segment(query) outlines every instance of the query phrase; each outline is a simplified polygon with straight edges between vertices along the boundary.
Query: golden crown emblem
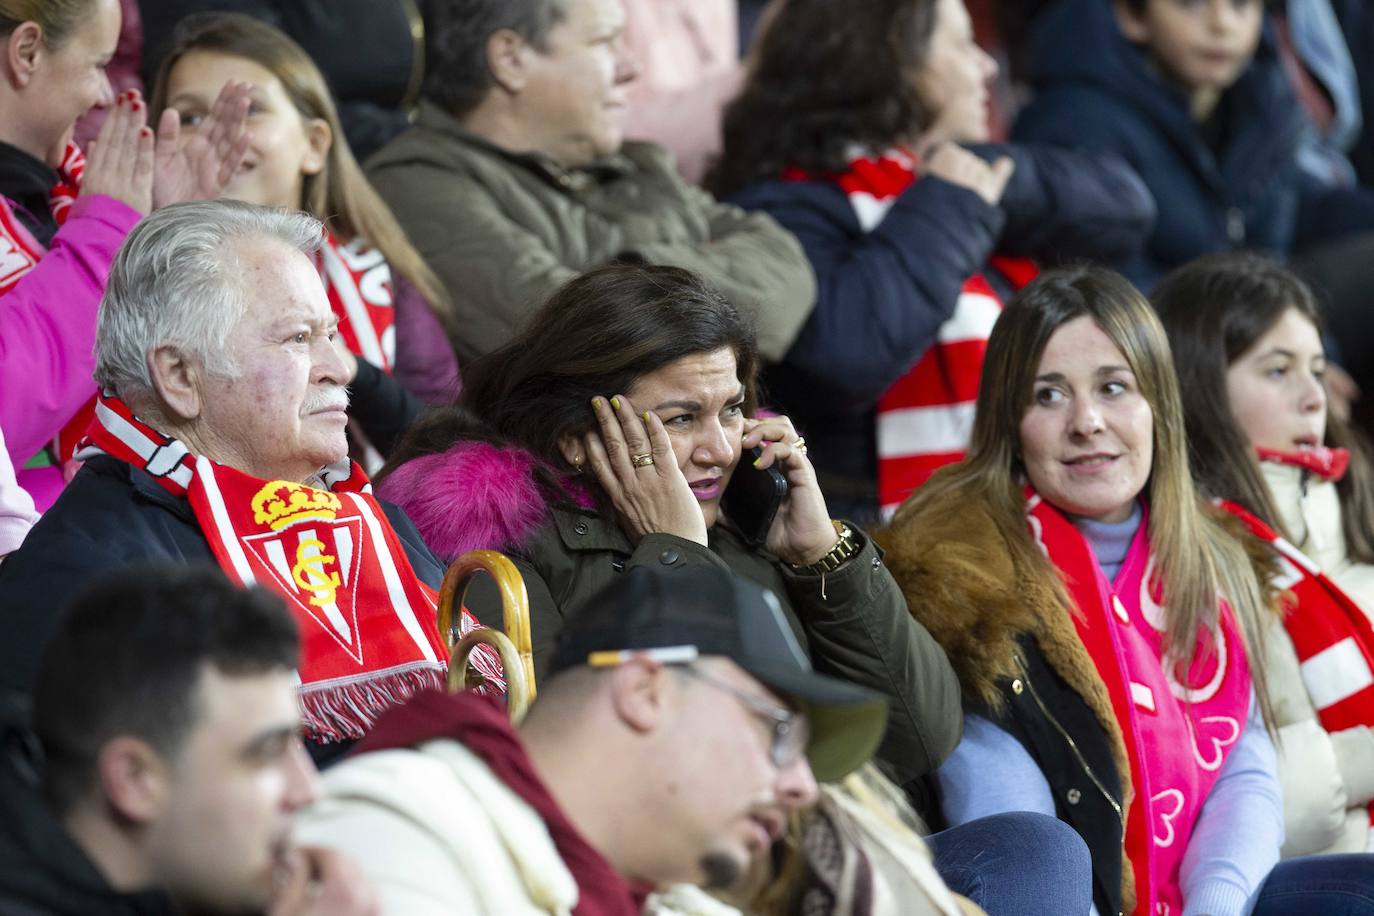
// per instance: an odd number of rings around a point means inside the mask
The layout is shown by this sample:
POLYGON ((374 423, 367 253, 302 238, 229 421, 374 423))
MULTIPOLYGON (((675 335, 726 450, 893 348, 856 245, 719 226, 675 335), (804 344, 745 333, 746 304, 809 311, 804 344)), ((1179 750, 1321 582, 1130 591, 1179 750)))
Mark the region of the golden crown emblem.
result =
POLYGON ((255 523, 269 525, 272 530, 279 530, 302 521, 316 520, 333 522, 342 506, 340 498, 331 492, 312 488, 296 483, 278 479, 265 485, 254 495, 251 501, 255 523))

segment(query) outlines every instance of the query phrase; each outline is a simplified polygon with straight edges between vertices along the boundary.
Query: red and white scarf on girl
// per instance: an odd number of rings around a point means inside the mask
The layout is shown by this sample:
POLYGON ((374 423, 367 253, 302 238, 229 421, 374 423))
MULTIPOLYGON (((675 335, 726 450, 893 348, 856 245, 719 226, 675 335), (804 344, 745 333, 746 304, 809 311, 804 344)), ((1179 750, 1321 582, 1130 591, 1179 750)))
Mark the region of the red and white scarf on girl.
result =
POLYGON ((391 269, 380 250, 370 247, 360 236, 342 245, 332 233, 326 232, 325 240, 316 260, 333 311, 339 318, 339 330, 350 351, 388 373, 392 372, 395 362, 394 291, 391 269))
MULTIPOLYGON (((939 467, 962 460, 968 443, 987 341, 1003 303, 983 274, 973 274, 965 282, 950 318, 939 328, 936 341, 881 398, 877 407, 878 498, 882 511, 888 516, 939 467)), ((919 158, 910 150, 896 147, 876 157, 856 156, 845 173, 829 177, 846 193, 862 230, 867 233, 880 224, 897 198, 918 179, 919 158)), ((1038 271, 1030 260, 994 256, 989 262, 1018 289, 1030 282, 1038 271)), ((791 180, 814 180, 813 176, 792 168, 783 176, 791 180)))
MULTIPOLYGON (((181 441, 165 436, 138 419, 119 398, 107 392, 100 396, 88 437, 78 455, 82 461, 103 453, 147 471, 171 494, 187 499, 203 534, 225 575, 241 586, 260 585, 284 597, 300 628, 302 648, 298 672, 306 736, 323 743, 362 737, 380 713, 422 690, 444 686, 448 655, 436 623, 436 594, 416 574, 360 467, 346 460, 321 472, 324 490, 285 480, 266 481, 191 454, 181 441)), ((506 690, 499 661, 482 646, 471 662, 499 694, 506 690)), ((463 634, 479 625, 465 609, 460 624, 463 634)))
MULTIPOLYGON (((1303 682, 1323 727, 1331 734, 1359 726, 1374 727, 1374 627, 1363 610, 1326 576, 1310 558, 1259 519, 1235 503, 1222 501, 1221 505, 1244 521, 1253 534, 1271 545, 1279 556, 1283 576, 1272 585, 1292 593, 1284 623, 1297 655, 1303 682)), ((1322 448, 1293 454, 1260 449, 1260 459, 1303 467, 1334 483, 1348 467, 1349 458, 1347 450, 1322 448)), ((1365 851, 1374 851, 1374 803, 1369 804, 1371 828, 1365 851)))
POLYGON ((1297 467, 1315 474, 1322 479, 1333 483, 1339 481, 1348 470, 1350 455, 1348 449, 1320 446, 1315 448, 1300 451, 1290 452, 1261 448, 1257 449, 1257 456, 1260 461, 1287 465, 1297 467))
POLYGON ((1139 903, 1136 912, 1153 916, 1176 916, 1184 910, 1178 873, 1198 815, 1226 759, 1242 735, 1247 720, 1251 685, 1243 642, 1230 608, 1222 601, 1218 630, 1200 635, 1194 662, 1182 684, 1164 663, 1162 640, 1167 621, 1150 554, 1147 509, 1115 581, 1107 581, 1088 542, 1067 518, 1027 488, 1027 516, 1031 534, 1055 566, 1079 613, 1072 615, 1077 632, 1105 684, 1125 742, 1134 790, 1126 821, 1125 852, 1132 864, 1139 903))
MULTIPOLYGON (((0 207, 0 296, 8 292, 37 264, 47 251, 14 216, 7 207, 0 207)), ((68 144, 61 164, 58 169, 58 181, 49 192, 48 202, 50 211, 59 227, 64 223, 78 194, 85 165, 84 155, 75 144, 68 144)))
MULTIPOLYGON (((316 261, 332 309, 339 318, 339 330, 350 351, 388 373, 392 371, 395 361, 395 333, 391 269, 379 249, 369 248, 364 240, 358 238, 342 246, 331 233, 327 233, 316 261)), ((53 446, 60 461, 69 463, 93 418, 96 403, 94 397, 60 432, 53 446)))

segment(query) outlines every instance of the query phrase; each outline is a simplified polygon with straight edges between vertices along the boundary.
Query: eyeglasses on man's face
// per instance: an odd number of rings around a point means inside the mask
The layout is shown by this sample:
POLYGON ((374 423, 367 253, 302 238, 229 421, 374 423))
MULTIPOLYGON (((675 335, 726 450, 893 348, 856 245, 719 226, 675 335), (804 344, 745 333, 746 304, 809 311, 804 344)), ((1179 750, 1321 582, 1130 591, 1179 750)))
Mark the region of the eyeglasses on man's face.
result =
POLYGON ((771 729, 770 760, 779 769, 790 766, 802 757, 809 743, 810 732, 809 721, 804 713, 779 707, 712 676, 687 663, 676 667, 683 672, 699 680, 731 695, 751 712, 766 722, 771 729))

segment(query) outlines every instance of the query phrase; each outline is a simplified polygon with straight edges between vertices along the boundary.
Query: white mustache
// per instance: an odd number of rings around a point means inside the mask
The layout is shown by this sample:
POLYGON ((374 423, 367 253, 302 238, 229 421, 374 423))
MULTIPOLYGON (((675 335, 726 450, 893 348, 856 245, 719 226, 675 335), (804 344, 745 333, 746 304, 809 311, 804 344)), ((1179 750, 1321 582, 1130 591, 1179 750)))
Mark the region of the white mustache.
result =
POLYGON ((340 386, 331 386, 308 394, 302 405, 300 413, 304 416, 324 410, 333 409, 347 410, 349 403, 349 396, 347 388, 340 386))

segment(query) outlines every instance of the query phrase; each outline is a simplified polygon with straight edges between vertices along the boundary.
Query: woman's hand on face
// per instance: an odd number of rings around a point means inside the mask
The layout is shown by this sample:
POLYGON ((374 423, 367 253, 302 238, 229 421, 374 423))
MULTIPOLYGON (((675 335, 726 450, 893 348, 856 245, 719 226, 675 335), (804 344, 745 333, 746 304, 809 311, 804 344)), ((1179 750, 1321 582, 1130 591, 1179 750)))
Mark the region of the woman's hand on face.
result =
POLYGON ((761 419, 746 419, 742 448, 746 450, 761 445, 763 452, 756 465, 761 468, 775 466, 786 476, 789 488, 767 537, 766 547, 772 553, 791 565, 807 565, 817 562, 830 551, 838 539, 814 472, 791 422, 787 417, 778 416, 761 419))
POLYGON ((208 114, 194 134, 182 139, 179 113, 170 108, 163 112, 157 130, 152 206, 156 210, 171 203, 219 198, 241 165, 251 139, 245 125, 250 103, 249 94, 251 84, 239 81, 229 81, 222 88, 208 114))
POLYGON ((925 173, 975 192, 991 206, 998 205, 1014 170, 1014 161, 1005 155, 990 164, 975 154, 951 142, 944 142, 936 145, 923 155, 925 173))
POLYGON ((594 398, 591 403, 600 429, 584 435, 584 445, 589 466, 619 514, 622 526, 634 543, 649 533, 671 534, 706 545, 707 533, 703 512, 679 467, 667 432, 658 416, 649 410, 640 415, 626 396, 619 395, 610 399, 594 398), (653 462, 635 466, 634 457, 649 455, 653 462))
POLYGON ((85 169, 82 177, 80 196, 103 195, 116 199, 142 214, 147 214, 151 210, 155 147, 152 131, 146 126, 146 107, 137 91, 129 91, 119 95, 106 117, 97 136, 87 152, 85 169))

